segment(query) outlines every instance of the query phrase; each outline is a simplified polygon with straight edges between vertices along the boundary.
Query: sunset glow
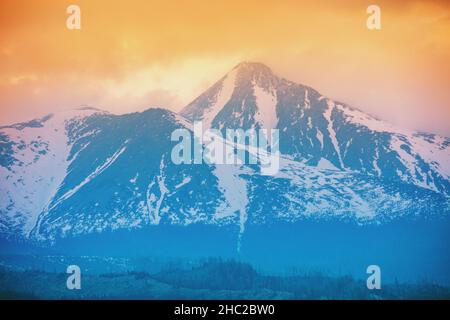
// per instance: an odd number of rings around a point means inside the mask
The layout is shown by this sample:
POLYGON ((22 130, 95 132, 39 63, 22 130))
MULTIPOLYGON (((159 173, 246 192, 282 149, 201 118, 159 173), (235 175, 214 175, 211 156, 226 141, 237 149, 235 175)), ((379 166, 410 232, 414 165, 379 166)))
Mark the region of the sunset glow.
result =
POLYGON ((450 4, 446 1, 376 1, 382 11, 382 29, 374 32, 366 28, 366 8, 370 3, 366 1, 349 1, 344 5, 328 1, 102 1, 2 0, 0 6, 0 125, 8 124, 41 116, 47 113, 80 105, 90 105, 115 113, 139 111, 156 105, 178 111, 241 61, 258 61, 267 64, 276 73, 288 79, 314 87, 326 96, 348 103, 385 119, 408 127, 449 135, 450 103, 450 4), (65 25, 67 17, 66 9, 71 3, 81 7, 82 30, 68 30, 65 25))

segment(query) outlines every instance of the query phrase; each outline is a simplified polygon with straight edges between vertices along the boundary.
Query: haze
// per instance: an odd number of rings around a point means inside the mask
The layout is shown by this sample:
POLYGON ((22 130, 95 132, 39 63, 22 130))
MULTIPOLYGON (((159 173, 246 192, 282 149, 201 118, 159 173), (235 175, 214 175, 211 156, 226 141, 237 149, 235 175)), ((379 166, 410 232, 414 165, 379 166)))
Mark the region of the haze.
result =
POLYGON ((372 31, 366 28, 366 7, 373 2, 359 1, 334 2, 330 1, 170 1, 107 1, 1 0, 0 8, 0 125, 32 119, 48 113, 81 105, 89 105, 116 113, 139 111, 154 106, 161 106, 175 110, 182 108, 242 60, 263 62, 280 76, 313 87, 324 95, 349 104, 401 126, 450 136, 450 9, 450 5, 444 1, 372 1, 381 7, 382 30, 372 31), (81 7, 81 30, 68 30, 65 23, 67 18, 66 7, 73 3, 81 7))

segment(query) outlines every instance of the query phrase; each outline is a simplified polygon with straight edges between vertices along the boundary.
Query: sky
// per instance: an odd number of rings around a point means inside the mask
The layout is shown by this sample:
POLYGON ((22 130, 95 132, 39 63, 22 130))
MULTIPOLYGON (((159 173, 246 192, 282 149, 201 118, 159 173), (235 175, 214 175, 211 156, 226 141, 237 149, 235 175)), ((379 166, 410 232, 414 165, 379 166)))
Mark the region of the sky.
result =
POLYGON ((450 1, 332 1, 328 0, 298 1, 210 0, 206 1, 98 0, 0 0, 0 125, 24 121, 57 111, 87 105, 119 114, 144 110, 150 107, 159 106, 177 111, 186 105, 241 61, 263 62, 280 76, 314 88, 327 97, 346 103, 400 126, 450 136, 450 1), (367 8, 371 3, 381 7, 381 30, 369 30, 366 26, 367 8), (69 30, 66 26, 67 8, 72 3, 81 8, 81 30, 69 30))

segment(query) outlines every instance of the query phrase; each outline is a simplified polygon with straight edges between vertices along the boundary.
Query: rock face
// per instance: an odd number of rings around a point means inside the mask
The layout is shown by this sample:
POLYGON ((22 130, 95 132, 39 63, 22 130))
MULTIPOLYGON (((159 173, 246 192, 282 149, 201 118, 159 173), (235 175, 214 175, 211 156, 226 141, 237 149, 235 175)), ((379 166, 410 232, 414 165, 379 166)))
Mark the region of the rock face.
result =
POLYGON ((448 195, 450 191, 450 139, 432 134, 427 134, 402 130, 351 107, 324 97, 314 89, 283 79, 273 74, 269 68, 259 63, 241 63, 204 93, 182 110, 181 114, 191 120, 202 120, 206 127, 221 128, 277 128, 280 132, 280 149, 282 153, 315 166, 323 160, 341 170, 352 170, 383 179, 411 184, 448 195))

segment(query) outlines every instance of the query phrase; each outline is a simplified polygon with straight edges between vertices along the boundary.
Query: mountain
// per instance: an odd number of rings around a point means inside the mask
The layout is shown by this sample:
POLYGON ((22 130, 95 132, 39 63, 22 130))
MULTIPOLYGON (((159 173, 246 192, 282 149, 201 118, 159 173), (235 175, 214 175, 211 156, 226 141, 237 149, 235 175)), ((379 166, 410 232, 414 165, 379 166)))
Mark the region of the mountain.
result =
POLYGON ((340 170, 352 170, 376 177, 396 182, 404 182, 448 195, 450 191, 450 139, 442 136, 403 130, 344 104, 325 97, 312 88, 278 77, 264 64, 244 62, 240 64, 182 110, 181 114, 192 121, 202 121, 205 128, 253 128, 280 129, 280 151, 296 160, 306 160, 308 164, 316 165, 324 159, 340 170))
POLYGON ((43 117, 29 122, 6 126, 0 128, 1 155, 0 159, 1 195, 1 211, 0 230, 4 233, 28 233, 35 225, 37 218, 57 191, 60 185, 64 180, 69 166, 73 159, 71 155, 72 138, 70 131, 82 125, 85 118, 104 114, 94 109, 83 108, 79 110, 73 110, 43 117))
POLYGON ((161 109, 150 109, 144 113, 117 116, 88 109, 50 115, 37 121, 1 128, 2 146, 2 207, 1 224, 3 233, 14 233, 33 238, 53 239, 57 235, 63 237, 67 234, 76 234, 135 227, 147 223, 158 224, 163 214, 170 208, 167 219, 174 222, 181 220, 187 223, 204 220, 208 215, 212 216, 213 205, 223 197, 214 188, 217 184, 208 166, 176 166, 170 163, 170 155, 172 144, 170 137, 172 131, 181 126, 175 114, 161 109), (208 195, 203 194, 196 189, 206 184, 211 188, 208 195), (196 212, 195 206, 203 206, 201 212, 196 212), (188 197, 191 201, 179 201, 188 197))
POLYGON ((440 260, 432 266, 450 266, 447 230, 450 225, 450 175, 449 138, 399 129, 349 106, 326 98, 313 89, 278 77, 267 67, 258 63, 241 63, 177 114, 158 107, 139 113, 115 115, 92 108, 84 108, 52 114, 29 122, 0 127, 0 239, 7 239, 0 249, 14 251, 11 240, 85 254, 107 255, 154 254, 178 256, 238 255, 265 266, 305 263, 326 268, 351 264, 356 268, 376 257, 387 264, 405 267, 400 261, 416 261, 424 273, 431 266, 416 256, 440 260), (273 176, 263 175, 258 165, 173 164, 170 154, 177 143, 170 138, 175 129, 192 130, 192 122, 202 120, 204 128, 280 129, 280 170, 273 176), (392 246, 400 248, 401 253, 391 254, 392 246), (267 251, 275 258, 267 259, 267 251))

